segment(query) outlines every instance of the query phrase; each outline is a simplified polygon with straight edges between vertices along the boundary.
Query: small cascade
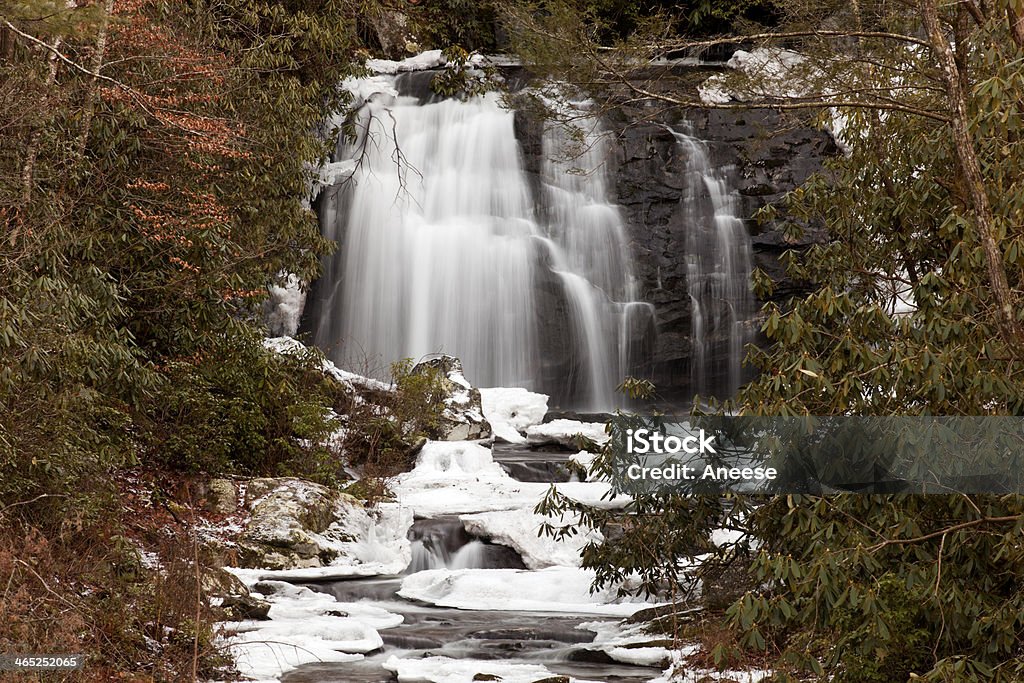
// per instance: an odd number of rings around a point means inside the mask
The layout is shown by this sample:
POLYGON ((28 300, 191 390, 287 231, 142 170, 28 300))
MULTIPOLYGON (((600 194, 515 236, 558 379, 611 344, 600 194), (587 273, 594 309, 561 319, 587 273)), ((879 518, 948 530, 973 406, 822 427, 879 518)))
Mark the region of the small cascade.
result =
POLYGON ((622 217, 608 196, 605 178, 606 140, 595 120, 586 120, 578 140, 556 126, 544 132, 539 198, 530 185, 514 130, 514 113, 502 107, 497 95, 430 101, 395 94, 401 83, 375 76, 382 84, 358 112, 355 140, 340 142, 337 159, 326 168, 333 185, 319 199, 322 233, 340 244, 316 289, 310 319, 315 343, 339 365, 384 378, 392 362, 444 352, 459 357, 475 386, 517 386, 554 394, 566 407, 604 411, 615 407, 617 383, 647 361, 638 355, 651 344, 635 340, 633 333, 653 334, 653 307, 639 301, 622 217), (581 143, 581 151, 564 152, 573 141, 581 143), (636 322, 643 315, 650 324, 636 322))
POLYGON ((412 560, 407 570, 407 574, 434 569, 469 569, 524 568, 521 558, 510 548, 485 542, 469 534, 458 517, 443 516, 436 518, 416 521, 409 533, 412 549, 412 560))
POLYGON ((715 168, 711 164, 706 143, 688 134, 672 130, 673 134, 686 156, 687 170, 686 187, 681 201, 683 219, 687 228, 686 251, 687 282, 692 302, 692 355, 691 380, 693 393, 723 397, 733 396, 743 382, 742 367, 744 345, 751 339, 750 323, 755 309, 750 283, 751 269, 751 242, 739 213, 737 193, 730 188, 727 168, 715 168))

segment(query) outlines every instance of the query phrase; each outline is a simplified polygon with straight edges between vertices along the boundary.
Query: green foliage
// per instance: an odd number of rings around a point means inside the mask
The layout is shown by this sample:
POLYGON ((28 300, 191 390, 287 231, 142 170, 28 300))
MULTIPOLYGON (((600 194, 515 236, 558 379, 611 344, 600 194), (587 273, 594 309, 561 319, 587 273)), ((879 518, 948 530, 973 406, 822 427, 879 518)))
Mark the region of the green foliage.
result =
MULTIPOLYGON (((297 369, 255 347, 259 309, 268 284, 290 272, 309 280, 331 246, 320 237, 314 215, 301 204, 314 168, 332 145, 318 133, 327 111, 342 107, 347 96, 335 86, 345 76, 359 71, 354 21, 359 3, 182 3, 158 0, 135 3, 106 18, 103 2, 69 7, 36 0, 3 10, 19 30, 61 50, 78 68, 56 59, 39 44, 5 29, 0 44, 0 119, 6 154, 0 155, 0 217, 7 227, 0 245, 0 461, 5 469, 0 499, 24 500, 42 492, 74 492, 78 481, 142 459, 184 467, 280 472, 298 442, 322 434, 326 425, 314 407, 319 394, 286 376, 297 369), (83 72, 101 66, 102 82, 83 72)), ((305 464, 294 460, 291 469, 320 471, 320 455, 305 464)))
MULTIPOLYGON (((411 358, 393 363, 391 369, 393 382, 391 391, 375 393, 371 402, 363 401, 357 402, 347 411, 344 449, 350 464, 361 467, 364 477, 373 480, 384 480, 410 468, 415 454, 427 438, 440 438, 443 424, 445 378, 438 368, 428 366, 416 368, 411 358)), ((369 484, 373 494, 379 487, 375 484, 369 484)))
POLYGON ((490 0, 437 0, 422 3, 408 12, 418 27, 417 33, 423 36, 422 45, 426 48, 436 48, 440 49, 457 46, 469 51, 492 52, 498 47, 497 24, 497 3, 490 0))
POLYGON ((325 410, 338 396, 338 384, 321 373, 322 356, 313 349, 301 354, 279 354, 265 349, 256 334, 243 334, 223 338, 219 344, 206 350, 207 356, 200 361, 192 359, 170 362, 164 372, 162 389, 146 412, 147 423, 142 438, 146 460, 188 472, 229 473, 268 476, 302 475, 328 484, 344 478, 338 454, 325 445, 341 424, 325 410))

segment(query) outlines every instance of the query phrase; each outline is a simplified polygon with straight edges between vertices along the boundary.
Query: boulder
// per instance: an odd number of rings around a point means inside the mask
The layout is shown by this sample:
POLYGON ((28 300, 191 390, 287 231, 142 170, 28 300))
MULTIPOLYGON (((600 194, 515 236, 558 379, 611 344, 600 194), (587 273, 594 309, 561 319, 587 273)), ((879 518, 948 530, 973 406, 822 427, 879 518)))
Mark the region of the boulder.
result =
POLYGON ((338 556, 337 543, 354 540, 347 537, 339 523, 346 514, 346 507, 360 507, 356 499, 321 485, 295 478, 266 478, 249 481, 247 489, 250 517, 237 541, 240 566, 273 569, 286 569, 325 566, 338 556))
POLYGON ((436 372, 441 380, 444 402, 440 440, 451 441, 475 440, 491 438, 492 433, 491 426, 483 415, 480 392, 469 383, 465 376, 461 361, 453 356, 444 355, 417 363, 412 369, 413 374, 436 372))
POLYGON ((218 478, 211 480, 207 486, 205 508, 212 512, 223 514, 230 514, 236 511, 238 504, 237 490, 234 482, 228 479, 218 478))
POLYGON ((253 596, 245 584, 232 574, 219 567, 203 572, 200 579, 200 586, 205 597, 214 605, 219 605, 226 613, 227 619, 233 621, 258 620, 264 620, 268 618, 270 603, 253 596))

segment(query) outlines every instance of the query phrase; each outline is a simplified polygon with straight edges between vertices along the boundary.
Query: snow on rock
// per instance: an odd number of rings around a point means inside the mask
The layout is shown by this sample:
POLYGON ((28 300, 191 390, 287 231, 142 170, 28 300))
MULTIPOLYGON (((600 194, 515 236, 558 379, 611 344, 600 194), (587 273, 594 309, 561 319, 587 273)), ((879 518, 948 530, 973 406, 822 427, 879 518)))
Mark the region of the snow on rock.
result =
POLYGON ((287 274, 281 286, 273 285, 269 287, 269 296, 263 307, 263 314, 264 322, 269 332, 274 335, 294 335, 297 331, 301 314, 305 305, 306 293, 298 277, 293 274, 287 274))
MULTIPOLYGON (((502 510, 531 509, 537 504, 549 489, 549 484, 521 482, 510 477, 493 459, 491 450, 475 442, 445 442, 431 441, 426 444, 418 455, 417 463, 412 471, 400 474, 394 479, 391 489, 401 504, 412 508, 416 517, 434 517, 447 514, 464 514, 502 510)), ((621 496, 610 500, 604 499, 611 487, 603 482, 588 483, 568 482, 555 485, 557 489, 575 500, 610 508, 623 507, 629 500, 621 496)))
POLYGON ((403 597, 443 607, 473 610, 521 611, 628 616, 638 610, 653 606, 648 604, 619 601, 614 588, 606 588, 591 594, 590 587, 595 575, 592 571, 573 567, 551 567, 533 571, 510 569, 437 569, 418 572, 405 578, 398 594, 403 597))
POLYGON ((480 390, 483 414, 490 424, 496 437, 510 443, 524 443, 526 439, 521 432, 532 426, 540 424, 548 410, 548 396, 519 388, 486 388, 480 390))
POLYGON ((237 541, 240 563, 261 577, 320 578, 336 576, 395 574, 403 570, 411 559, 411 547, 406 535, 412 524, 412 510, 393 504, 383 504, 369 511, 355 498, 307 481, 293 478, 252 480, 248 485, 250 517, 237 541))
POLYGON ((579 567, 582 547, 591 540, 598 541, 602 538, 599 532, 580 533, 560 540, 547 536, 541 536, 538 532, 544 522, 560 523, 573 522, 569 519, 558 522, 549 517, 536 514, 529 509, 497 511, 460 516, 463 526, 470 534, 513 549, 517 551, 529 569, 539 569, 552 566, 579 567))
POLYGON ((367 60, 366 65, 369 70, 378 74, 392 75, 403 72, 426 70, 438 68, 446 65, 447 61, 444 57, 440 49, 426 51, 399 61, 380 59, 373 59, 367 60))
POLYGON ((348 77, 342 81, 341 87, 353 96, 352 109, 357 108, 367 101, 373 100, 375 96, 387 98, 398 98, 398 93, 393 78, 385 75, 378 75, 362 78, 348 77))
MULTIPOLYGON (((543 665, 525 663, 508 660, 489 660, 455 659, 439 656, 434 656, 417 659, 404 659, 393 656, 383 664, 383 668, 396 674, 399 683, 468 683, 475 680, 497 680, 503 683, 532 683, 557 676, 543 665)), ((574 678, 569 678, 570 683, 595 683, 574 678)))
POLYGON ((411 371, 412 375, 433 372, 439 374, 445 398, 442 419, 443 441, 462 441, 472 439, 483 439, 491 436, 491 427, 483 414, 480 391, 472 386, 466 378, 461 361, 453 356, 444 355, 415 364, 411 371))
POLYGON ((577 452, 569 457, 570 462, 575 463, 587 473, 585 481, 593 481, 597 479, 592 471, 593 463, 597 455, 584 450, 577 452))
POLYGON ((606 622, 587 622, 579 624, 578 628, 595 632, 595 640, 585 649, 603 652, 616 661, 621 663, 639 666, 665 666, 672 658, 672 650, 664 646, 664 640, 644 631, 645 624, 628 624, 620 622, 606 622))
POLYGON ((230 622, 223 625, 225 633, 221 640, 234 658, 239 672, 248 679, 265 681, 276 680, 284 673, 305 664, 316 662, 346 662, 362 658, 363 654, 380 648, 383 643, 377 629, 393 628, 403 622, 403 617, 369 605, 337 602, 331 595, 277 581, 249 583, 251 593, 270 603, 267 621, 230 622))
MULTIPOLYGON (((356 392, 361 391, 392 391, 392 386, 384 382, 366 377, 337 368, 334 363, 325 358, 321 368, 324 373, 356 392)), ((263 342, 266 348, 281 354, 300 354, 309 352, 310 348, 292 337, 286 336, 265 338, 263 342)))
POLYGON ((806 57, 796 52, 778 48, 757 48, 751 51, 737 50, 725 65, 750 77, 751 81, 745 81, 741 88, 730 87, 728 75, 714 75, 705 80, 698 88, 701 99, 705 104, 721 104, 733 101, 747 101, 760 98, 799 97, 808 94, 806 57))
POLYGON ((577 446, 576 437, 580 435, 600 445, 606 444, 610 437, 605 430, 605 423, 587 423, 565 419, 558 419, 551 422, 528 427, 526 431, 527 442, 532 445, 558 444, 567 447, 573 448, 577 446))

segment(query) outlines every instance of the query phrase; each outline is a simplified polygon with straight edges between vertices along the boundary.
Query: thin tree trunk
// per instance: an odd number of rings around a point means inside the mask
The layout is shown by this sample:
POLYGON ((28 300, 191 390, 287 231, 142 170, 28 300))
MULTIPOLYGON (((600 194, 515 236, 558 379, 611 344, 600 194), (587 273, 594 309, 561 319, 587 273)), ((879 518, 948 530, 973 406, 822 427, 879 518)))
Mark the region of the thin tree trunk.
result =
MULTIPOLYGON (((76 145, 74 161, 76 163, 81 160, 85 152, 95 112, 97 94, 96 90, 96 77, 92 76, 86 94, 84 115, 76 145)), ((113 0, 106 0, 91 63, 91 70, 94 74, 98 74, 102 67, 108 40, 109 19, 113 9, 113 0)))
POLYGON ((1024 14, 1019 14, 1013 9, 1008 6, 1007 13, 1011 35, 1015 43, 1020 47, 1024 47, 1024 14))
POLYGON ((987 194, 981 169, 968 126, 967 105, 954 53, 940 26, 936 0, 921 0, 922 15, 928 32, 932 50, 939 63, 949 102, 950 119, 956 156, 961 168, 984 253, 988 278, 998 309, 999 329, 1011 352, 1016 356, 1023 351, 1024 336, 1016 319, 1012 297, 996 237, 997 233, 993 211, 987 194))
POLYGON ((56 37, 51 46, 47 76, 44 86, 44 92, 41 104, 41 109, 44 119, 31 135, 21 176, 22 182, 22 191, 21 206, 26 207, 30 202, 33 188, 35 171, 42 135, 50 115, 49 111, 50 107, 51 91, 55 84, 58 67, 58 62, 55 52, 61 44, 61 37, 56 37))

